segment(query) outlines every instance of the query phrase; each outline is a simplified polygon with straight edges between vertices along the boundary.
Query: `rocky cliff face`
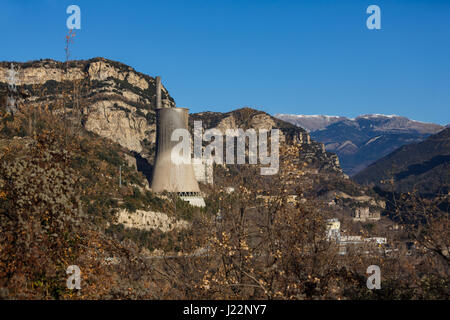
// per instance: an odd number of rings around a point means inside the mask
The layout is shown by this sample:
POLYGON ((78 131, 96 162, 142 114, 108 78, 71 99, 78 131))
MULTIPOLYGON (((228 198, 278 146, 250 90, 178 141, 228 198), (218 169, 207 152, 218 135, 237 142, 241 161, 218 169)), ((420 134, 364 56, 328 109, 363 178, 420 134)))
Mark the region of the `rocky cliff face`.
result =
MULTIPOLYGON (((138 72, 132 68, 123 64, 101 58, 95 58, 87 61, 73 61, 66 64, 51 60, 45 60, 13 64, 17 69, 16 83, 20 97, 24 102, 45 103, 51 104, 66 90, 67 95, 71 96, 77 90, 83 105, 83 123, 86 129, 117 142, 131 151, 134 151, 148 157, 151 152, 148 141, 154 141, 156 132, 154 111, 156 103, 156 83, 154 78, 138 72)), ((11 63, 4 62, 0 64, 0 89, 6 90, 11 63)), ((175 102, 166 89, 162 85, 162 106, 175 106, 175 102)), ((68 110, 73 106, 67 105, 68 110)))
POLYGON ((227 129, 241 129, 246 130, 251 128, 257 131, 262 129, 267 130, 276 129, 280 129, 280 144, 301 144, 301 151, 298 156, 301 163, 308 163, 311 171, 320 172, 336 173, 342 175, 338 157, 334 154, 326 151, 323 144, 312 140, 308 132, 301 128, 271 116, 264 112, 249 108, 243 108, 226 113, 212 112, 205 112, 193 114, 189 118, 191 129, 193 126, 193 122, 201 120, 204 129, 218 129, 224 134, 227 129))
POLYGON ((135 228, 141 230, 159 230, 163 232, 171 231, 174 229, 185 229, 189 227, 189 222, 182 220, 178 220, 165 214, 165 213, 150 211, 141 210, 137 210, 133 214, 124 209, 118 211, 117 218, 117 223, 122 224, 126 227, 131 228, 135 228))

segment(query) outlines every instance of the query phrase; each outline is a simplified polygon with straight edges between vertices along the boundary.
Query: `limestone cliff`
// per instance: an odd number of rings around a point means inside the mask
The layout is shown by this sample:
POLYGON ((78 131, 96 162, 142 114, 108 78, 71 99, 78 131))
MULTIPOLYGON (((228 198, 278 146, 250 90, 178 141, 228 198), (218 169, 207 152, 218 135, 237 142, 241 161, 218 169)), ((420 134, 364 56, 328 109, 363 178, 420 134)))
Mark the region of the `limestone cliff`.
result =
MULTIPOLYGON (((83 123, 86 129, 116 142, 130 150, 142 154, 146 157, 151 150, 151 144, 155 139, 156 132, 155 127, 156 83, 154 78, 136 71, 132 68, 121 63, 101 58, 95 58, 90 60, 74 61, 64 63, 51 60, 44 60, 22 63, 13 63, 17 70, 16 84, 22 101, 29 102, 47 104, 51 107, 57 97, 67 95, 70 99, 77 91, 82 104, 83 123)), ((6 91, 11 62, 1 62, 0 67, 0 90, 6 91)), ((162 106, 175 106, 175 102, 166 89, 162 85, 162 106)), ((69 104, 65 107, 70 109, 74 107, 69 104)))
POLYGON ((301 144, 301 151, 298 156, 301 163, 305 162, 309 164, 309 168, 314 172, 335 173, 339 175, 343 175, 339 163, 339 159, 335 154, 326 151, 324 145, 313 140, 307 131, 279 119, 275 118, 264 112, 249 108, 243 108, 226 113, 212 112, 204 112, 190 115, 190 121, 191 129, 194 121, 202 121, 202 125, 204 129, 217 129, 224 133, 228 129, 236 129, 240 128, 244 130, 251 128, 258 130, 262 129, 269 130, 276 128, 280 130, 280 144, 301 144))

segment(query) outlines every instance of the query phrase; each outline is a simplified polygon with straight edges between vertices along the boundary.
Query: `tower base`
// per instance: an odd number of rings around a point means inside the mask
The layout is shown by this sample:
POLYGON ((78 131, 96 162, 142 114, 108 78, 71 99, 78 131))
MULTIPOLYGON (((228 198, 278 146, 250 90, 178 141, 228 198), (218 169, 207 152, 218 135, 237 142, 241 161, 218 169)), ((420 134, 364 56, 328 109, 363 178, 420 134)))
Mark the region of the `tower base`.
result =
POLYGON ((198 207, 205 207, 206 205, 204 199, 199 192, 177 192, 178 196, 184 201, 186 201, 190 203, 190 205, 198 207))

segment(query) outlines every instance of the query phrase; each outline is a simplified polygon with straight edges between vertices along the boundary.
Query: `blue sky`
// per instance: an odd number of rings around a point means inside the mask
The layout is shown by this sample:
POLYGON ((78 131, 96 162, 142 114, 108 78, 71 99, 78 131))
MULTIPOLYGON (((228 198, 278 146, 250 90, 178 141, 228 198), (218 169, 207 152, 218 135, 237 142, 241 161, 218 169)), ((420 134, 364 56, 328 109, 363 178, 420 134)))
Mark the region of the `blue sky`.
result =
POLYGON ((64 60, 64 40, 66 32, 66 9, 71 3, 81 7, 81 30, 77 31, 72 53, 72 59, 87 59, 99 56, 119 61, 152 76, 159 75, 179 106, 191 108, 191 112, 210 111, 226 111, 245 106, 257 108, 272 113, 324 114, 350 116, 372 113, 399 114, 416 120, 446 124, 450 122, 450 0, 400 0, 378 1, 340 0, 282 1, 254 0, 106 1, 102 0, 80 1, 50 0, 44 1, 0 0, 0 27, 3 32, 0 47, 0 61, 26 61, 44 58, 64 60), (368 30, 366 26, 366 7, 376 3, 381 9, 381 30, 368 30))

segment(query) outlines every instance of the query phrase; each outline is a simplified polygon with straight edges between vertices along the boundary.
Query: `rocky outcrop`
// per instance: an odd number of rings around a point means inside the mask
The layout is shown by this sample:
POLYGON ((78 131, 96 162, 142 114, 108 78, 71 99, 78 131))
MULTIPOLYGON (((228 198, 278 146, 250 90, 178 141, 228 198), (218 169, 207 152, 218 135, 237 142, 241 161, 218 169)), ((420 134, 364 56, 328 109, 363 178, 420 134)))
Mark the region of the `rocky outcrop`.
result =
MULTIPOLYGON (((72 96, 74 86, 82 93, 79 98, 83 108, 83 116, 80 120, 86 129, 116 142, 124 147, 141 155, 148 162, 152 162, 152 150, 156 134, 155 120, 156 90, 156 82, 154 78, 136 71, 132 68, 121 63, 101 58, 95 58, 90 60, 74 61, 64 63, 51 60, 44 60, 21 63, 14 63, 17 73, 16 85, 23 101, 53 105, 61 96, 62 91, 66 89, 66 96, 72 96)), ((0 90, 6 90, 11 63, 3 61, 0 65, 0 90)), ((175 102, 166 89, 162 85, 162 105, 168 107, 175 107, 175 102)), ((68 103, 67 110, 70 115, 71 105, 68 103)))
POLYGON ((189 120, 192 131, 194 121, 202 121, 202 125, 204 129, 218 129, 223 135, 229 129, 241 129, 246 130, 251 128, 257 131, 264 130, 279 129, 279 138, 280 144, 298 144, 302 147, 298 157, 299 163, 307 163, 311 172, 332 172, 343 176, 338 157, 334 154, 325 150, 324 145, 312 140, 308 132, 303 129, 271 116, 267 113, 249 108, 243 108, 226 113, 206 112, 192 114, 189 120))
MULTIPOLYGON (((136 114, 137 108, 128 106, 124 102, 116 100, 104 100, 96 102, 90 106, 91 111, 85 123, 85 128, 99 135, 110 139, 118 143, 128 149, 139 153, 143 151, 142 141, 146 140, 155 141, 156 137, 156 127, 154 123, 149 123, 145 117, 136 114)), ((152 111, 144 110, 145 114, 150 113, 154 116, 152 111)))
POLYGON ((124 209, 123 209, 118 212, 117 217, 117 223, 123 224, 127 228, 134 228, 142 230, 159 230, 163 232, 167 232, 176 229, 181 229, 188 228, 189 224, 187 221, 179 220, 169 216, 164 213, 151 211, 137 210, 135 212, 131 213, 124 209))
MULTIPOLYGON (((44 84, 48 81, 54 81, 58 82, 65 81, 71 81, 80 80, 86 77, 86 75, 81 67, 74 67, 70 68, 65 71, 62 64, 51 60, 45 60, 41 62, 31 63, 13 63, 18 72, 17 85, 21 86, 26 85, 35 85, 44 84)), ((7 82, 8 73, 11 68, 11 63, 2 62, 4 63, 0 63, 0 82, 7 82)))
MULTIPOLYGON (((101 58, 95 58, 88 60, 70 61, 67 63, 60 62, 48 59, 23 63, 11 62, 0 62, 0 82, 6 82, 7 76, 12 64, 18 72, 18 85, 23 86, 23 85, 44 84, 50 81, 55 81, 59 82, 64 81, 86 80, 95 81, 106 81, 112 79, 121 81, 125 81, 129 84, 130 88, 134 87, 143 91, 151 89, 155 90, 155 78, 146 75, 138 72, 130 67, 118 62, 101 58)), ((168 94, 166 89, 162 87, 163 100, 169 100, 168 104, 174 105, 174 101, 168 94)))

